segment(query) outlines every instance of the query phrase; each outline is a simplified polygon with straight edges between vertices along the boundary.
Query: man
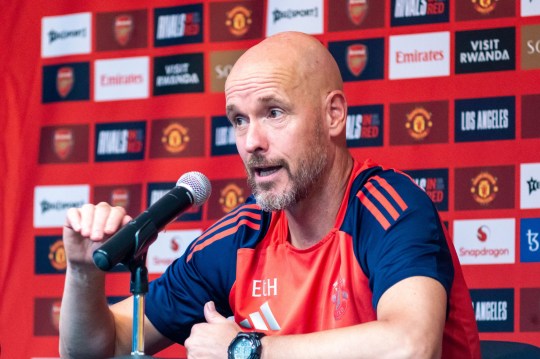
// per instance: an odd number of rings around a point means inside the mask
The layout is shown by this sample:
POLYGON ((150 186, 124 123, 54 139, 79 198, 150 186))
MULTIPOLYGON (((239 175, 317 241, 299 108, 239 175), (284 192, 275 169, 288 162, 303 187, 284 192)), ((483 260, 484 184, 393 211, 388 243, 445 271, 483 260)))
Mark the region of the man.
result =
MULTIPOLYGON (((164 275, 152 283, 146 299, 145 347, 151 354, 175 342, 184 343, 190 358, 306 358, 479 358, 479 344, 471 302, 458 262, 434 207, 426 195, 408 177, 393 170, 385 170, 370 161, 357 163, 346 148, 345 130, 347 105, 338 68, 330 53, 314 37, 289 31, 266 39, 246 52, 234 65, 225 85, 227 116, 235 128, 238 151, 244 162, 254 197, 216 223, 191 244, 183 257, 172 264, 164 275)), ((132 301, 128 299, 108 309, 105 299, 103 274, 92 265, 91 254, 102 242, 130 219, 123 210, 101 203, 69 210, 64 233, 68 264, 61 316, 61 352, 64 357, 79 357, 89 353, 101 358, 130 352, 132 301)))

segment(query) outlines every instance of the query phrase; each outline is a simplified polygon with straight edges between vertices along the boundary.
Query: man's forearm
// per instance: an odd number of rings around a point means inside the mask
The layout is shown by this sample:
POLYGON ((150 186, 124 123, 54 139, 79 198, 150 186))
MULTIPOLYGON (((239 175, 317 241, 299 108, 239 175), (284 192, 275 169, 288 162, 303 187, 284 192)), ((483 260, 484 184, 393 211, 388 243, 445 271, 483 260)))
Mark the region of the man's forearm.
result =
POLYGON ((342 359, 353 358, 440 358, 441 344, 437 338, 432 338, 436 341, 430 341, 430 338, 422 338, 415 334, 413 328, 409 333, 385 322, 375 321, 369 323, 343 328, 307 334, 278 336, 267 336, 262 339, 262 359, 303 358, 338 358, 342 359))
POLYGON ((107 305, 104 288, 105 284, 105 274, 94 271, 78 271, 68 267, 60 316, 60 353, 62 358, 101 358, 114 356, 115 347, 115 329, 114 318, 107 305))

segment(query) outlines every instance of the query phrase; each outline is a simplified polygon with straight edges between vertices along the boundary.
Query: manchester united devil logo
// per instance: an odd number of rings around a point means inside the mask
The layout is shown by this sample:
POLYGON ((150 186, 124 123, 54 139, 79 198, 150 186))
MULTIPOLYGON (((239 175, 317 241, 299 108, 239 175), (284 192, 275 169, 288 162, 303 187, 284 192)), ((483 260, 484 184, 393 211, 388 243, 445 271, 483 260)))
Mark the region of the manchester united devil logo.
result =
POLYGON ((226 13, 227 20, 226 18, 225 24, 233 35, 240 37, 247 33, 251 25, 252 21, 251 16, 252 13, 253 12, 242 6, 237 6, 226 13))
POLYGON ((422 140, 428 135, 433 124, 431 120, 431 113, 422 107, 416 107, 410 112, 406 116, 406 122, 405 126, 407 129, 410 136, 416 140, 422 140))
POLYGON ((499 190, 497 183, 498 182, 497 178, 488 172, 482 172, 471 180, 472 183, 471 192, 475 201, 482 205, 488 205, 495 199, 496 195, 499 190))
POLYGON ((348 305, 348 293, 345 289, 345 279, 340 277, 333 283, 332 290, 332 295, 331 299, 334 304, 334 316, 335 320, 340 320, 344 315, 347 309, 348 305))

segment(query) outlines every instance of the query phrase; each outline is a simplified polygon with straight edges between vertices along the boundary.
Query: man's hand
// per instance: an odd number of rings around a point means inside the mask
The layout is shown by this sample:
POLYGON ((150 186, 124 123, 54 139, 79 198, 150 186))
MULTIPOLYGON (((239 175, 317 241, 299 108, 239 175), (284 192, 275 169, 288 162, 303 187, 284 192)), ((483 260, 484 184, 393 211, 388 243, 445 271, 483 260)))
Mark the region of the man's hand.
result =
POLYGON ((127 215, 122 207, 113 207, 103 201, 96 205, 86 204, 79 208, 72 208, 68 210, 63 233, 63 239, 69 265, 73 266, 86 267, 91 270, 98 270, 93 264, 92 255, 94 250, 98 248, 123 225, 130 221, 131 217, 127 215))
POLYGON ((227 319, 217 312, 214 303, 210 301, 205 304, 204 309, 204 315, 207 323, 200 323, 193 326, 190 337, 185 341, 185 346, 187 350, 188 359, 222 359, 227 358, 229 345, 241 329, 234 321, 227 319))

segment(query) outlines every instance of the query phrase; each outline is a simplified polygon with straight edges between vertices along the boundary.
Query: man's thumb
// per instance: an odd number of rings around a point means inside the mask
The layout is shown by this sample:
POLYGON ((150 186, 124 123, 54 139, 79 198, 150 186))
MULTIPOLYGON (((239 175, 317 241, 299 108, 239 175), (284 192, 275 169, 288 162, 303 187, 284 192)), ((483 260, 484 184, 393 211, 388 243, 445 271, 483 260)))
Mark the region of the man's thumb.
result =
POLYGON ((216 310, 215 305, 213 301, 210 301, 205 304, 204 309, 204 315, 207 322, 211 324, 216 323, 226 322, 228 320, 224 317, 216 310))

